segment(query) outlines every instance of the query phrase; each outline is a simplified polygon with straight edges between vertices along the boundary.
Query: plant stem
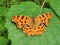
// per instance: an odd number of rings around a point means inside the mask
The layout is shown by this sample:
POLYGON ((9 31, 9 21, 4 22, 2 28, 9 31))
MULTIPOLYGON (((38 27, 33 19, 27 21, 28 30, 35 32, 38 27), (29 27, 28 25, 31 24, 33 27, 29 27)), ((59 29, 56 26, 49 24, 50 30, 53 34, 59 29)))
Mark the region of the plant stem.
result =
POLYGON ((47 0, 44 0, 41 7, 41 12, 43 8, 46 1, 47 0))

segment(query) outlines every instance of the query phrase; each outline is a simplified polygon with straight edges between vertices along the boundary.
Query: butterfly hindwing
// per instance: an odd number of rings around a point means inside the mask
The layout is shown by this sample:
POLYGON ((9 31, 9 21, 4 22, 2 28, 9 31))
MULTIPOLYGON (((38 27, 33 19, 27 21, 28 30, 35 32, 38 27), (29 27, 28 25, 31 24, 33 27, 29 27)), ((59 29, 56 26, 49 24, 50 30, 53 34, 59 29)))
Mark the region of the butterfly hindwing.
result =
POLYGON ((40 35, 44 32, 45 28, 45 25, 43 23, 39 23, 36 28, 35 31, 35 35, 40 35))
POLYGON ((25 35, 29 36, 27 37, 35 35, 35 30, 33 29, 31 24, 26 24, 25 26, 24 24, 23 32, 27 34, 25 35))

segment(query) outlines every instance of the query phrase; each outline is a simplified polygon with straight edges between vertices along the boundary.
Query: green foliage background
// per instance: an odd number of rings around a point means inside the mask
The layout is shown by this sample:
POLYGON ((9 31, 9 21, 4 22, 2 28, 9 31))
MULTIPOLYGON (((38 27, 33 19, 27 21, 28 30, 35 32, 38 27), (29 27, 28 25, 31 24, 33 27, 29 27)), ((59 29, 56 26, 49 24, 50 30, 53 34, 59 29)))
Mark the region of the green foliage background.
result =
POLYGON ((59 16, 60 12, 60 5, 59 7, 60 3, 60 0, 55 1, 57 0, 46 0, 46 1, 44 0, 0 0, 0 45, 60 45, 60 14, 59 16), (18 29, 15 24, 11 22, 11 19, 13 15, 22 15, 31 17, 34 16, 35 17, 39 15, 40 14, 46 13, 49 12, 52 14, 52 19, 51 19, 48 27, 46 27, 45 32, 44 31, 43 35, 35 36, 31 37, 33 36, 29 37, 27 37, 22 31, 22 29, 18 29), (43 5, 43 7, 41 10, 42 4, 43 5), (45 2, 44 6, 43 4, 44 2, 45 1, 45 2))

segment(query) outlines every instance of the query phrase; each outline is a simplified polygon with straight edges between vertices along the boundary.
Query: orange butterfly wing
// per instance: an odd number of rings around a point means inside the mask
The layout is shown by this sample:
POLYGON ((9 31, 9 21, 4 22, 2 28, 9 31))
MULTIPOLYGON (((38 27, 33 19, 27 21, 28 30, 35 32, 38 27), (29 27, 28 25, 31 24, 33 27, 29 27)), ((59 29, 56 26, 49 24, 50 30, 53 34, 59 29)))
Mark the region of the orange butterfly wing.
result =
POLYGON ((45 25, 43 23, 39 23, 35 28, 36 28, 35 31, 35 35, 41 35, 45 30, 45 25))
POLYGON ((31 18, 27 16, 13 16, 12 19, 13 22, 16 23, 17 27, 19 28, 23 28, 23 32, 26 33, 27 37, 28 36, 34 35, 34 31, 31 24, 30 25, 31 19, 31 18))
POLYGON ((35 30, 33 29, 31 24, 28 24, 24 26, 23 30, 24 34, 25 32, 28 37, 30 36, 34 36, 35 34, 35 30))
POLYGON ((19 28, 23 28, 23 32, 26 33, 27 36, 40 35, 45 31, 45 26, 48 26, 50 18, 51 18, 51 14, 49 13, 47 13, 42 15, 35 17, 37 18, 31 18, 27 16, 13 16, 12 19, 13 22, 16 23, 17 27, 19 28))
POLYGON ((37 18, 35 19, 36 21, 37 28, 36 28, 36 35, 41 35, 45 31, 45 26, 48 26, 49 23, 49 21, 51 17, 51 14, 50 13, 47 13, 39 16, 37 16, 37 18), (38 25, 37 24, 38 24, 38 25))
POLYGON ((16 16, 18 15, 14 16, 13 15, 12 20, 15 24, 16 22, 16 24, 18 28, 22 28, 24 24, 26 24, 30 23, 30 19, 31 20, 29 17, 20 15, 21 16, 16 16))
POLYGON ((39 22, 43 22, 41 23, 45 24, 45 26, 48 26, 50 18, 51 18, 51 13, 47 13, 43 14, 39 16, 37 16, 36 20, 39 22))
POLYGON ((26 33, 27 36, 30 37, 28 36, 40 35, 44 32, 45 26, 43 23, 35 21, 37 22, 33 25, 30 23, 31 24, 26 24, 23 28, 23 32, 26 33))

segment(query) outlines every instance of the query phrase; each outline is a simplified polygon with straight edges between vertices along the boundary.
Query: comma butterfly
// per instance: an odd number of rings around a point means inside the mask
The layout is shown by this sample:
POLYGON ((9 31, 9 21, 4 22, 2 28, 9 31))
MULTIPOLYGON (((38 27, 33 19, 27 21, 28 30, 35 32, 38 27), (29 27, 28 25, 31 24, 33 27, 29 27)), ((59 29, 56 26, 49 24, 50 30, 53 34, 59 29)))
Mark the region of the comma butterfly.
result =
POLYGON ((23 15, 17 16, 17 15, 12 17, 12 20, 15 24, 16 22, 17 28, 23 28, 23 32, 26 33, 27 37, 28 36, 41 35, 44 31, 46 26, 48 26, 50 18, 51 18, 51 13, 47 13, 40 15, 35 18, 33 17, 31 18, 27 16, 21 16, 23 15))

